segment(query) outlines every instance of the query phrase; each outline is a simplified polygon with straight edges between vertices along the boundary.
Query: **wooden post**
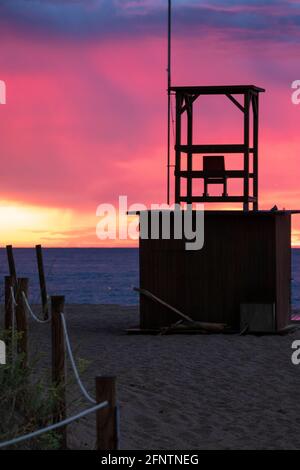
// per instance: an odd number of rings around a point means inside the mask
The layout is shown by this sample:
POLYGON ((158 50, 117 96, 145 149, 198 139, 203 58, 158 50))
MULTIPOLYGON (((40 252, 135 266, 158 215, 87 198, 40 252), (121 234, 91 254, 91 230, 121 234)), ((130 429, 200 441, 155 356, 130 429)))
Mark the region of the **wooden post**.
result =
POLYGON ((249 114, 250 110, 249 103, 250 105, 250 96, 248 90, 244 95, 244 179, 243 200, 244 198, 243 209, 245 211, 249 211, 249 132, 250 118, 249 114))
MULTIPOLYGON (((63 327, 61 318, 61 314, 64 310, 64 296, 51 296, 51 311, 52 333, 52 382, 54 387, 57 388, 57 401, 54 406, 53 415, 53 422, 56 423, 66 418, 66 406, 65 383, 65 341, 63 327)), ((61 439, 61 448, 67 448, 67 430, 65 426, 55 431, 60 433, 61 439)))
POLYGON ((17 331, 20 336, 18 339, 18 345, 17 349, 19 354, 23 354, 24 358, 23 357, 22 364, 25 369, 28 364, 28 326, 27 315, 25 309, 22 293, 23 291, 27 298, 28 294, 28 278, 19 278, 17 281, 17 289, 16 300, 17 304, 15 312, 16 312, 16 319, 17 331))
POLYGON ((46 282, 44 270, 43 260, 42 253, 42 249, 41 245, 36 245, 36 250, 38 269, 40 286, 41 296, 43 315, 45 321, 49 318, 48 309, 48 299, 47 295, 46 282))
POLYGON ((193 159, 192 149, 193 139, 193 101, 191 97, 187 95, 186 97, 187 117, 187 143, 188 147, 187 162, 187 169, 188 173, 187 184, 187 200, 188 204, 192 204, 192 181, 193 159))
POLYGON ((4 325, 4 329, 7 330, 11 328, 12 326, 12 319, 14 305, 13 307, 13 301, 11 295, 11 288, 14 288, 14 284, 13 279, 11 276, 5 276, 5 304, 4 325))
POLYGON ((17 281, 17 277, 14 259, 13 250, 12 245, 7 245, 6 248, 10 275, 13 279, 15 285, 16 287, 17 281))
POLYGON ((118 436, 116 414, 116 381, 115 377, 104 377, 96 377, 96 398, 97 404, 108 400, 108 406, 96 412, 96 423, 97 439, 96 446, 97 450, 118 450, 118 436))
POLYGON ((182 105, 182 94, 178 92, 176 94, 176 134, 175 157, 175 203, 180 203, 181 191, 181 174, 180 176, 181 168, 181 119, 182 109, 181 111, 182 105))
POLYGON ((253 210, 258 210, 259 207, 258 202, 258 195, 259 197, 258 190, 258 143, 259 121, 259 93, 253 95, 252 103, 254 119, 253 128, 253 195, 256 199, 253 205, 253 210))

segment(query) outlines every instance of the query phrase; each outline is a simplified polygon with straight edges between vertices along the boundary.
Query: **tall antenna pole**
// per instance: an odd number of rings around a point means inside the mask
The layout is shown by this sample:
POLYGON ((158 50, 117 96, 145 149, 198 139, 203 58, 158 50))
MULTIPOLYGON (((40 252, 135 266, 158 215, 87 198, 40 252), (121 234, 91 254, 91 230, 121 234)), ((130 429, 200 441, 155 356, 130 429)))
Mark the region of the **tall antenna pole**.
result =
POLYGON ((171 17, 172 7, 171 0, 168 0, 168 63, 167 72, 168 84, 167 82, 168 88, 168 128, 167 133, 168 131, 167 144, 167 204, 170 204, 170 148, 171 126, 171 17))

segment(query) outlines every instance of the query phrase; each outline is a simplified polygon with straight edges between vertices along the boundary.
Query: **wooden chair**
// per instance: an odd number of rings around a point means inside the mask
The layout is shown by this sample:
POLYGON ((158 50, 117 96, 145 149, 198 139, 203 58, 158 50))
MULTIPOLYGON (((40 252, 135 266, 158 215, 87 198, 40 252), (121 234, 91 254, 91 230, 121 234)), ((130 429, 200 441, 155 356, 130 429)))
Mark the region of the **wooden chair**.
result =
POLYGON ((203 156, 203 163, 204 185, 204 191, 203 196, 205 197, 209 196, 208 191, 208 184, 223 184, 223 192, 222 196, 225 197, 227 196, 227 180, 225 166, 225 161, 224 156, 203 156))

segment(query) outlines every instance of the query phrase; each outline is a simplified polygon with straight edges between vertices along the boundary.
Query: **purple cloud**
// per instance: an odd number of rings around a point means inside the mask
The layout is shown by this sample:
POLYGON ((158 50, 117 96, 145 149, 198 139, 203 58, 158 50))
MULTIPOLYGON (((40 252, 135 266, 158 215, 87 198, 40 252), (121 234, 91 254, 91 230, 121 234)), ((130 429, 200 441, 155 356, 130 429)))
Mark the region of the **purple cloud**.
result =
MULTIPOLYGON (((0 6, 0 29, 12 28, 15 32, 48 37, 66 37, 72 39, 99 39, 112 36, 121 35, 131 36, 138 35, 166 35, 166 16, 167 0, 30 0, 2 0, 0 6)), ((262 4, 260 0, 243 1, 231 0, 215 0, 211 2, 202 0, 173 0, 174 6, 174 33, 179 35, 196 34, 200 36, 207 34, 207 30, 219 30, 239 39, 266 39, 270 38, 285 41, 298 41, 299 35, 297 28, 300 22, 300 4, 292 0, 267 0, 262 4)))

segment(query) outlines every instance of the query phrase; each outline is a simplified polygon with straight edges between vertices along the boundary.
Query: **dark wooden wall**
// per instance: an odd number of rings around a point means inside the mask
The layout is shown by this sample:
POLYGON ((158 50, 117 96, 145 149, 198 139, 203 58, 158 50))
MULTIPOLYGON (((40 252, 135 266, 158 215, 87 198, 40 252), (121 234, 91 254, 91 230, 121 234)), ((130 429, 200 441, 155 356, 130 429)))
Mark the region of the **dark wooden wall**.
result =
POLYGON ((292 276, 291 247, 291 216, 278 216, 276 219, 276 305, 277 311, 276 320, 278 329, 285 327, 289 320, 291 305, 291 280, 292 276))
MULTIPOLYGON (((240 304, 245 302, 262 303, 276 303, 277 327, 284 327, 289 319, 291 267, 291 213, 220 211, 206 211, 205 216, 205 240, 203 249, 198 251, 185 251, 185 240, 140 240, 140 287, 148 290, 170 304, 197 320, 217 322, 224 322, 234 327, 239 327, 240 304)), ((152 328, 168 325, 179 319, 166 309, 141 296, 140 305, 141 328, 152 328)))

